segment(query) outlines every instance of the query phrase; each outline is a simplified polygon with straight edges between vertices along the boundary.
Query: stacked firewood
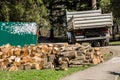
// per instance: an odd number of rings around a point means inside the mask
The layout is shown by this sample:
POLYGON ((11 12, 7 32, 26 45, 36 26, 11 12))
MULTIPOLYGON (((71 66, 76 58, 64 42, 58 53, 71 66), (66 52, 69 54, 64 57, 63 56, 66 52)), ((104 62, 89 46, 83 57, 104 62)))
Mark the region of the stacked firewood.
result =
POLYGON ((87 46, 83 46, 79 44, 75 44, 77 45, 69 45, 61 47, 62 49, 63 50, 58 53, 59 58, 58 59, 60 64, 61 62, 61 69, 66 69, 67 67, 81 66, 82 65, 83 66, 93 64, 98 64, 104 61, 103 58, 104 53, 102 53, 100 52, 100 48, 96 47, 97 48, 93 48, 89 45, 87 46), (66 63, 66 67, 65 65, 66 63), (67 65, 68 63, 68 66, 67 65))
POLYGON ((11 71, 15 70, 13 71, 18 70, 22 70, 26 69, 24 70, 33 69, 42 69, 44 62, 43 57, 44 57, 41 52, 41 50, 39 53, 39 47, 35 46, 26 46, 22 48, 20 46, 16 47, 15 46, 11 46, 8 44, 4 46, 1 46, 0 49, 0 69, 3 70, 7 70, 11 71))
POLYGON ((93 48, 89 45, 87 46, 83 46, 77 43, 78 44, 73 45, 65 44, 45 44, 31 45, 27 45, 23 47, 17 46, 12 46, 9 44, 4 45, 0 47, 0 70, 5 70, 12 71, 23 70, 38 69, 36 70, 45 69, 60 69, 67 70, 67 67, 83 65, 93 64, 97 64, 103 62, 103 53, 100 52, 100 48, 93 48))

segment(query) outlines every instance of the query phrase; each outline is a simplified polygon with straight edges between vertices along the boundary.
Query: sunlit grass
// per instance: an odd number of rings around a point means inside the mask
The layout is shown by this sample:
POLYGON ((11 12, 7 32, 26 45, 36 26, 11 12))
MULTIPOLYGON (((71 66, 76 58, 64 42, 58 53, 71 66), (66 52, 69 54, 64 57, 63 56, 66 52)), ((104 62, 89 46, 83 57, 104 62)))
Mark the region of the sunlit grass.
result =
POLYGON ((120 45, 120 41, 113 41, 108 44, 112 45, 120 45))
POLYGON ((60 70, 56 71, 58 70, 49 70, 51 69, 43 70, 26 70, 14 71, 8 72, 10 71, 0 71, 0 80, 59 80, 64 76, 69 75, 74 72, 82 70, 87 68, 91 66, 85 67, 79 66, 81 67, 70 68, 66 71, 60 70))

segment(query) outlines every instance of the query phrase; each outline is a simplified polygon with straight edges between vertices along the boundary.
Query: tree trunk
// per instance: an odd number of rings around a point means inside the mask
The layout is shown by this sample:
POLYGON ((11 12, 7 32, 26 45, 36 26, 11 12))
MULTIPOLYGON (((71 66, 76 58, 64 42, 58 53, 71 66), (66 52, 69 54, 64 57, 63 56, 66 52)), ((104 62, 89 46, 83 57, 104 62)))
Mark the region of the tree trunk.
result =
POLYGON ((92 8, 93 10, 97 9, 97 4, 96 3, 97 1, 96 0, 92 0, 92 8))
MULTIPOLYGON (((53 21, 53 0, 50 0, 49 6, 50 10, 50 15, 49 13, 50 19, 49 18, 50 21, 52 27, 53 25, 54 24, 53 21)), ((53 39, 54 37, 54 32, 53 27, 52 28, 51 26, 50 33, 50 39, 53 39)))
POLYGON ((53 27, 51 27, 50 32, 50 39, 53 39, 54 37, 54 31, 53 27))

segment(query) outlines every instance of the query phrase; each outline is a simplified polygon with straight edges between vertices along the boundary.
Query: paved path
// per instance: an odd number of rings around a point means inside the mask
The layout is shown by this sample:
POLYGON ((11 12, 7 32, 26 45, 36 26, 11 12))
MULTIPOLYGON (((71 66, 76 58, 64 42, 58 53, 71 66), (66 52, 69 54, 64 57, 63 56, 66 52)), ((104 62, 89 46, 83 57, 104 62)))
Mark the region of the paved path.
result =
POLYGON ((87 69, 82 71, 80 71, 64 78, 61 80, 117 80, 117 76, 120 75, 120 46, 109 46, 109 47, 112 51, 116 51, 114 52, 118 55, 114 57, 108 61, 93 67, 87 69))

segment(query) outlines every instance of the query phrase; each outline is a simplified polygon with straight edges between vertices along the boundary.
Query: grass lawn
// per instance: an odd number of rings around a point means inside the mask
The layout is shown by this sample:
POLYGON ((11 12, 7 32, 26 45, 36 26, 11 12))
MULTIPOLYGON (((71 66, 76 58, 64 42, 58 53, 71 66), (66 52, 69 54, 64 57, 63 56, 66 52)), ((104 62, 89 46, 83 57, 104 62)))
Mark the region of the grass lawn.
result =
POLYGON ((119 76, 117 80, 120 80, 120 76, 119 76))
POLYGON ((108 44, 113 45, 120 45, 120 41, 112 41, 108 44))
MULTIPOLYGON (((48 70, 50 69, 46 70, 29 70, 27 71, 28 70, 14 71, 10 71, 12 72, 6 71, 0 71, 0 80, 59 80, 64 76, 68 75, 74 72, 88 68, 89 67, 84 67, 80 66, 80 67, 73 68, 69 68, 67 71, 57 70, 59 71, 53 70, 48 70)), ((93 66, 92 64, 91 66, 93 66)))

